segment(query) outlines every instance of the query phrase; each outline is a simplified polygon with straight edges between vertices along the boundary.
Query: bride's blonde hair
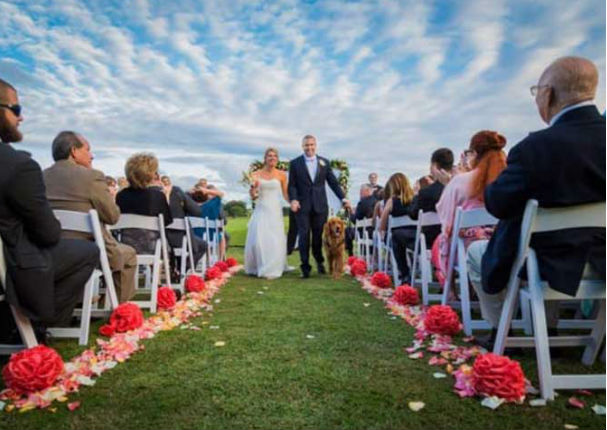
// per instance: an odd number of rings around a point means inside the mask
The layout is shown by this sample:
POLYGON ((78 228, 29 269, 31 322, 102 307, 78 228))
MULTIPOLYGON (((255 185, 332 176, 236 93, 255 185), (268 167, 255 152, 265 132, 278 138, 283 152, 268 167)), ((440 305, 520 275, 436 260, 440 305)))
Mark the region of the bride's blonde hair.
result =
POLYGON ((273 153, 276 155, 277 159, 279 159, 279 153, 277 149, 273 147, 269 147, 265 150, 264 157, 264 164, 266 163, 266 159, 268 155, 268 154, 273 153))

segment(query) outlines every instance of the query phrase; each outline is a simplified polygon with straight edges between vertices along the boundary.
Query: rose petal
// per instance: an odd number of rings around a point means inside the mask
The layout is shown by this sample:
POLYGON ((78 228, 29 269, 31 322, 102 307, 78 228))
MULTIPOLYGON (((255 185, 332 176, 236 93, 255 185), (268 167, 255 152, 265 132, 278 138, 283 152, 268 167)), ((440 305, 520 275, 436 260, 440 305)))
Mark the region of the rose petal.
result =
POLYGON ((596 404, 591 408, 596 415, 606 415, 606 410, 605 406, 604 406, 596 404))
POLYGON ((409 402, 408 405, 409 409, 415 412, 417 412, 424 408, 425 407, 425 403, 420 401, 411 401, 413 402, 409 402))
POLYGON ((568 400, 568 405, 574 408, 581 409, 582 409, 585 407, 585 403, 575 397, 570 397, 568 400))
POLYGON ((79 408, 81 404, 81 402, 79 401, 75 401, 67 404, 67 408, 71 411, 73 411, 79 408))

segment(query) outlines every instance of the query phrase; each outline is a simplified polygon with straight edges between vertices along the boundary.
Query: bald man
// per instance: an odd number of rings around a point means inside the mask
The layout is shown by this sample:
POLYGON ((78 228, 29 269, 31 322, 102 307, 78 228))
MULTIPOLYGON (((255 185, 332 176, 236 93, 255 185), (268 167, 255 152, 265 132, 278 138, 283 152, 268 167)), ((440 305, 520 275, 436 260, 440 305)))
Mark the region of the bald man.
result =
MULTIPOLYGON (((519 242, 521 218, 528 199, 537 199, 540 207, 558 207, 605 201, 605 158, 605 120, 593 103, 598 81, 598 70, 590 60, 577 57, 562 57, 550 64, 542 74, 537 84, 531 88, 539 114, 548 127, 530 134, 510 150, 506 168, 496 180, 486 188, 484 199, 487 210, 501 221, 490 241, 473 242, 468 251, 468 267, 473 286, 479 293, 483 317, 497 328, 506 287, 519 242)), ((605 279, 605 229, 588 228, 533 234, 531 245, 537 253, 540 275, 554 289, 569 295, 575 295, 583 275, 605 279)), ((548 324, 554 328, 558 314, 547 309, 548 324)))
POLYGON ((1 286, 5 289, 7 301, 19 308, 42 327, 46 325, 64 325, 70 322, 73 309, 82 297, 85 284, 99 260, 99 251, 94 243, 78 240, 60 239, 61 226, 54 216, 45 194, 45 188, 40 167, 27 152, 15 150, 10 144, 22 141, 22 135, 18 128, 23 119, 16 89, 6 82, 0 80, 0 174, 0 234, 6 250, 5 256, 7 269, 6 285, 1 286))

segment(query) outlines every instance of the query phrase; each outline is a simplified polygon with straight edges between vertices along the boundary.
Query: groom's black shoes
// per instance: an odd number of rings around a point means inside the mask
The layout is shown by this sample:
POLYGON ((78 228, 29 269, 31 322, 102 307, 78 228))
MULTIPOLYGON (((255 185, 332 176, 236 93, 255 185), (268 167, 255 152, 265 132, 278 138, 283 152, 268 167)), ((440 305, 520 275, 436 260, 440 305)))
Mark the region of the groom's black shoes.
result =
POLYGON ((308 271, 302 271, 301 278, 306 279, 308 279, 310 276, 310 272, 308 271))
POLYGON ((324 266, 323 265, 319 265, 318 268, 318 273, 321 274, 326 274, 326 271, 324 266))

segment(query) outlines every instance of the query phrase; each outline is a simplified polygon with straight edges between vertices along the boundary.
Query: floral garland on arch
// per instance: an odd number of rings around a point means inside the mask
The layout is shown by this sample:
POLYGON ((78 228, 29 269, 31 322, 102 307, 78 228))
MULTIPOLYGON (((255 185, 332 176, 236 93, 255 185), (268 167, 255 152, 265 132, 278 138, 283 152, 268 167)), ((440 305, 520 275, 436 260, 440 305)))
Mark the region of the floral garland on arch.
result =
MULTIPOLYGON (((334 159, 329 161, 330 168, 339 172, 337 180, 343 191, 347 196, 350 186, 350 177, 349 166, 345 160, 338 159, 334 159)), ((245 186, 250 186, 252 182, 252 174, 262 169, 264 164, 263 161, 257 160, 251 162, 248 169, 242 172, 242 178, 240 182, 245 186)), ((279 161, 277 165, 277 169, 288 172, 289 166, 289 161, 279 161)))

